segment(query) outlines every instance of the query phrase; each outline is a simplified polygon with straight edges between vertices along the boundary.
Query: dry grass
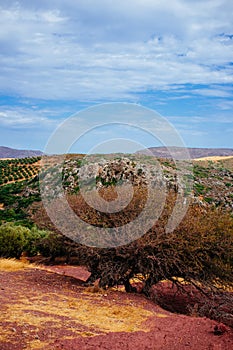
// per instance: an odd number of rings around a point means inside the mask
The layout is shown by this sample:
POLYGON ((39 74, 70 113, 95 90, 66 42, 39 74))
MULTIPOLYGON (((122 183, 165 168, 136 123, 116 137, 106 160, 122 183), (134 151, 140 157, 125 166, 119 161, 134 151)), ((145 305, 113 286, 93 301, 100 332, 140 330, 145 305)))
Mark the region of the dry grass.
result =
POLYGON ((32 264, 29 265, 29 262, 25 261, 18 260, 14 259, 6 259, 0 258, 0 271, 12 272, 27 268, 34 267, 34 265, 32 264))
POLYGON ((10 336, 12 335, 12 331, 4 329, 6 328, 0 325, 0 341, 7 341, 10 336))
POLYGON ((233 156, 210 156, 208 157, 196 158, 192 160, 197 161, 202 161, 207 160, 216 161, 229 159, 233 158, 233 156))
POLYGON ((16 158, 0 158, 0 160, 9 160, 14 159, 16 158))
POLYGON ((89 296, 85 295, 85 298, 79 298, 72 296, 68 297, 64 295, 57 295, 52 293, 38 294, 37 295, 29 299, 20 295, 16 304, 9 303, 5 311, 2 312, 0 318, 7 319, 8 322, 16 322, 21 326, 27 324, 31 326, 42 328, 46 328, 46 324, 50 323, 50 327, 60 328, 61 327, 69 328, 75 324, 75 332, 85 336, 82 331, 79 332, 80 326, 86 326, 94 336, 93 329, 97 335, 104 332, 123 332, 121 331, 131 332, 141 330, 148 331, 142 326, 142 322, 154 314, 153 313, 141 307, 126 304, 116 305, 112 301, 106 300, 103 295, 89 296))
POLYGON ((25 349, 26 350, 34 350, 38 349, 39 350, 46 349, 48 347, 49 343, 47 342, 43 342, 39 340, 34 340, 32 341, 31 341, 25 349))
MULTIPOLYGON (((13 303, 11 298, 3 300, 0 316, 0 323, 5 324, 4 329, 0 329, 0 341, 13 343, 18 341, 16 336, 18 332, 23 332, 26 345, 25 349, 44 349, 52 344, 57 338, 61 336, 60 331, 61 329, 65 330, 64 339, 73 339, 79 336, 86 337, 90 337, 111 332, 122 332, 149 331, 148 326, 144 323, 150 316, 165 317, 165 315, 155 313, 144 308, 144 305, 137 305, 127 298, 121 299, 119 303, 114 300, 115 294, 109 290, 108 294, 86 292, 85 287, 77 293, 65 287, 59 293, 53 292, 45 292, 41 289, 26 287, 16 290, 13 294, 13 303), (48 334, 42 339, 40 339, 40 334, 48 334), (16 330, 12 332, 12 324, 16 330)), ((27 267, 29 266, 16 261, 17 266, 27 267)), ((9 260, 4 262, 13 263, 9 260)))

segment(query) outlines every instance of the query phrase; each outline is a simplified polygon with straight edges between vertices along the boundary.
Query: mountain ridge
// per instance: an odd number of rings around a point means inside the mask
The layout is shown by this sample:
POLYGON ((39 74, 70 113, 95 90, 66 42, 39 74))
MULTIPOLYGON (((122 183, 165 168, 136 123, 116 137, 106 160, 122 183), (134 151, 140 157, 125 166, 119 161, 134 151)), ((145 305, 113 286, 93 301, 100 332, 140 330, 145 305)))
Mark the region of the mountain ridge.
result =
POLYGON ((233 149, 231 148, 194 148, 177 147, 150 147, 146 149, 137 151, 136 153, 139 154, 143 154, 152 156, 152 155, 159 158, 172 158, 174 157, 180 159, 187 154, 186 151, 188 151, 189 155, 190 158, 193 159, 198 158, 202 158, 214 156, 233 156, 233 149), (170 154, 169 149, 170 148, 172 151, 172 155, 170 154))
MULTIPOLYGON (((215 156, 233 156, 233 148, 209 148, 187 147, 188 148, 182 147, 177 147, 172 147, 149 147, 145 149, 137 151, 136 154, 143 154, 153 156, 160 158, 176 158, 180 159, 184 155, 186 155, 188 150, 189 157, 192 159, 208 157, 215 156), (172 150, 172 156, 169 151, 169 148, 172 150)), ((39 150, 35 150, 17 149, 4 146, 0 146, 0 158, 4 159, 5 158, 23 158, 30 157, 39 156, 43 155, 43 152, 39 150)))
POLYGON ((30 157, 39 156, 43 155, 43 152, 39 150, 32 150, 18 149, 2 146, 0 146, 0 158, 23 158, 30 157))

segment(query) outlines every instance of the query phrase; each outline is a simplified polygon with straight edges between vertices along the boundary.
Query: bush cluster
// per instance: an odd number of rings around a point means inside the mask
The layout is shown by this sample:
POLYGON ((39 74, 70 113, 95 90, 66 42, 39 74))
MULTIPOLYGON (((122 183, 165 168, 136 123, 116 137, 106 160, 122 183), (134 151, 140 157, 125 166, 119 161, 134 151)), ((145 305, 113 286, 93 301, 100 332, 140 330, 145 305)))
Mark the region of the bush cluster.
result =
POLYGON ((65 250, 63 242, 61 240, 59 241, 60 236, 45 230, 41 230, 34 226, 30 229, 21 225, 17 225, 13 223, 5 223, 0 226, 0 257, 9 258, 20 258, 21 254, 25 251, 28 256, 34 256, 38 254, 38 253, 44 256, 61 256, 65 250))
POLYGON ((29 234, 30 236, 30 231, 28 228, 21 226, 16 226, 10 223, 6 223, 8 224, 1 225, 0 228, 0 256, 6 258, 19 258, 28 242, 29 234))

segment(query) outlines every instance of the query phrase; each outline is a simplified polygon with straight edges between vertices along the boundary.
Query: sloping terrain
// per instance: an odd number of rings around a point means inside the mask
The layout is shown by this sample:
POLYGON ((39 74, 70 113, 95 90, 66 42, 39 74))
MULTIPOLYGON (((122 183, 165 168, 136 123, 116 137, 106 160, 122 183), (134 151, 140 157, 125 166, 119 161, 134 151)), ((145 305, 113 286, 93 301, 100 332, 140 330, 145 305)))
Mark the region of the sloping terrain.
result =
MULTIPOLYGON (((37 175, 40 168, 39 157, 25 159, 5 160, 0 161, 0 219, 8 221, 11 217, 10 221, 14 220, 29 219, 30 206, 36 204, 40 199, 40 194, 39 179, 37 175)), ((188 190, 193 199, 197 204, 204 205, 211 205, 232 210, 233 200, 232 194, 233 182, 233 158, 223 158, 219 160, 194 160, 192 166, 191 170, 188 175, 190 180, 191 186, 188 190)), ((148 175, 154 181, 158 181, 157 177, 170 188, 176 189, 177 185, 176 180, 176 167, 173 161, 168 159, 162 158, 157 159, 161 167, 162 173, 153 173, 153 167, 154 161, 153 157, 146 157, 148 165, 143 168, 136 166, 133 161, 127 165, 125 159, 118 164, 118 159, 113 165, 113 170, 106 164, 102 167, 102 175, 97 177, 96 184, 105 185, 114 184, 114 181, 121 181, 120 176, 112 173, 118 171, 116 166, 123 166, 127 168, 125 178, 131 180, 131 178, 138 179, 142 176, 145 180, 148 175)), ((63 186, 65 190, 71 194, 76 194, 79 190, 79 172, 82 165, 83 155, 69 155, 65 161, 62 176, 63 186)), ((56 167, 57 161, 57 157, 45 157, 44 166, 49 172, 46 173, 58 171, 56 167)), ((47 183, 53 188, 53 183, 47 183)), ((89 170, 86 169, 87 175, 89 170)))
MULTIPOLYGON (((186 150, 188 150, 191 159, 198 158, 208 157, 213 156, 233 156, 233 148, 188 148, 187 146, 186 150)), ((0 146, 0 158, 24 158, 29 157, 42 156, 43 152, 39 150, 21 150, 3 146, 0 146)), ((136 152, 141 154, 152 155, 152 153, 155 157, 162 158, 172 158, 166 147, 151 147, 147 149, 136 152)), ((183 154, 184 149, 180 147, 172 147, 174 154, 177 154, 179 160, 179 155, 183 154)))
MULTIPOLYGON (((233 156, 233 149, 229 148, 213 148, 215 149, 209 148, 189 148, 175 147, 171 147, 174 157, 174 154, 177 159, 182 159, 183 154, 184 156, 184 151, 187 150, 191 159, 206 157, 215 156, 233 156)), ((171 154, 170 153, 167 149, 166 147, 150 147, 150 148, 143 150, 138 151, 137 153, 148 155, 152 155, 159 158, 171 158, 171 154)))
POLYGON ((22 158, 31 157, 40 156, 44 153, 38 150, 20 150, 7 147, 1 146, 0 147, 0 158, 22 158))
MULTIPOLYGON (((104 290, 83 286, 83 278, 86 272, 80 272, 80 267, 72 268, 76 278, 66 276, 65 270, 59 275, 52 272, 62 272, 61 266, 48 272, 44 269, 34 268, 16 271, 2 270, 0 265, 0 303, 1 307, 0 324, 0 350, 43 349, 114 349, 159 349, 195 349, 229 350, 233 340, 232 331, 226 326, 205 317, 198 317, 198 308, 188 300, 180 299, 178 305, 174 296, 161 299, 160 289, 155 289, 154 302, 140 295, 124 293, 121 288, 104 290), (167 306, 167 302, 172 300, 173 311, 178 312, 180 307, 185 305, 194 317, 176 314, 164 310, 155 303, 160 299, 161 305, 167 306)), ((189 189, 193 200, 197 207, 218 207, 222 210, 232 211, 233 158, 228 159, 193 161, 192 172, 189 176, 194 186, 189 189)), ((39 226, 52 229, 46 218, 41 202, 39 180, 37 174, 39 168, 36 162, 36 174, 30 172, 27 180, 19 179, 0 186, 0 218, 1 222, 10 221, 31 225, 36 222, 39 226)), ((95 186, 111 188, 116 182, 122 180, 118 167, 125 168, 124 179, 137 182, 141 180, 146 184, 148 176, 158 180, 157 173, 153 173, 154 157, 147 158, 148 166, 140 167, 132 160, 128 160, 126 156, 123 160, 117 159, 110 164, 100 161, 101 171, 94 182, 95 186)), ((82 164, 83 155, 75 156, 70 155, 65 161, 62 173, 63 187, 72 200, 79 191, 78 175, 82 164)), ((171 159, 158 158, 161 170, 158 178, 175 192, 177 186, 175 172, 177 167, 171 159)), ((51 179, 48 175, 51 170, 56 173, 56 156, 46 160, 44 177, 48 176, 48 185, 51 179)), ((85 173, 95 168, 95 164, 89 168, 84 159, 85 173)), ((5 170, 7 165, 13 172, 14 165, 4 160, 5 170)), ((51 182, 52 187, 56 189, 56 183, 51 182)))
POLYGON ((0 185, 17 182, 20 181, 32 178, 36 175, 38 174, 40 167, 40 161, 41 157, 28 157, 26 158, 22 158, 8 159, 0 160, 0 185))
POLYGON ((233 207, 233 197, 232 193, 233 185, 233 158, 229 158, 221 160, 215 161, 210 160, 204 161, 195 161, 193 164, 193 185, 194 193, 199 202, 212 204, 216 206, 222 206, 232 211, 233 207))
POLYGON ((153 302, 146 299, 142 295, 128 294, 119 290, 96 290, 95 293, 82 285, 81 280, 45 271, 38 268, 28 268, 14 272, 0 271, 0 278, 1 282, 0 295, 1 312, 0 317, 0 350, 44 349, 52 350, 57 349, 102 350, 106 349, 121 350, 132 350, 139 347, 143 350, 172 350, 176 348, 180 350, 186 349, 195 350, 217 349, 230 350, 233 339, 232 331, 227 327, 205 318, 185 316, 171 313, 162 309, 153 302))

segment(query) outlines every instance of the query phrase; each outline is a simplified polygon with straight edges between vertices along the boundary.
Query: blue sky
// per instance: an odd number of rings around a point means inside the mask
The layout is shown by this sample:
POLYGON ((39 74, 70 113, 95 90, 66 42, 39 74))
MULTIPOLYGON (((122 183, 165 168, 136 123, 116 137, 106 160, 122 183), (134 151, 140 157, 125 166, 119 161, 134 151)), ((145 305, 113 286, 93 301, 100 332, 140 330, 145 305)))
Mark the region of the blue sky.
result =
MULTIPOLYGON (((121 1, 97 0, 6 1, 0 0, 0 129, 1 145, 18 148, 44 149, 48 139, 58 125, 71 115, 83 109, 103 103, 124 102, 138 104, 156 111, 166 118, 179 132, 187 147, 233 147, 233 2, 228 0, 173 0, 169 5, 167 1, 147 0, 127 0, 121 1)), ((112 118, 106 114, 106 123, 112 118)), ((86 151, 84 148, 76 151, 86 151)))

